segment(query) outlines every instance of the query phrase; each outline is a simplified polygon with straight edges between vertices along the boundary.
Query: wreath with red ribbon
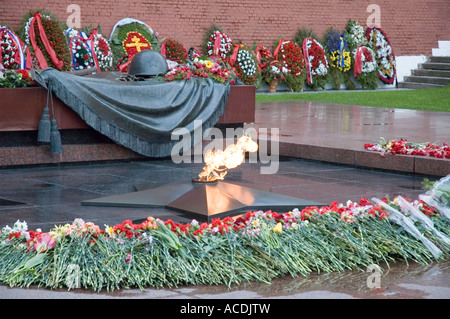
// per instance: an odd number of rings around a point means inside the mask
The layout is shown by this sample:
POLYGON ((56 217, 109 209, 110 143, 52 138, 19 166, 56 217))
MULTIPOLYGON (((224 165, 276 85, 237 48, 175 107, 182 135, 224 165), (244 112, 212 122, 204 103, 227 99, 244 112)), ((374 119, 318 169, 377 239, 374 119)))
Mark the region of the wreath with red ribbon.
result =
POLYGON ((284 68, 286 68, 288 73, 290 73, 296 77, 300 77, 303 73, 305 65, 303 54, 299 46, 292 41, 285 39, 281 39, 273 54, 275 59, 281 61, 283 64, 284 68))
POLYGON ((309 84, 313 83, 313 79, 318 77, 322 77, 322 78, 327 76, 329 66, 323 46, 316 40, 310 37, 308 37, 303 40, 302 48, 305 59, 306 68, 307 72, 307 83, 309 84))
POLYGON ((64 34, 57 21, 47 15, 36 12, 32 16, 27 22, 25 26, 25 33, 26 37, 25 44, 27 45, 26 52, 26 68, 31 70, 32 60, 31 51, 37 60, 39 68, 44 69, 48 67, 53 67, 62 71, 68 71, 72 69, 71 56, 64 34))
POLYGON ((211 34, 207 43, 207 55, 210 56, 219 56, 219 54, 222 59, 226 59, 227 55, 230 51, 232 47, 232 39, 223 32, 218 30, 216 30, 211 34))

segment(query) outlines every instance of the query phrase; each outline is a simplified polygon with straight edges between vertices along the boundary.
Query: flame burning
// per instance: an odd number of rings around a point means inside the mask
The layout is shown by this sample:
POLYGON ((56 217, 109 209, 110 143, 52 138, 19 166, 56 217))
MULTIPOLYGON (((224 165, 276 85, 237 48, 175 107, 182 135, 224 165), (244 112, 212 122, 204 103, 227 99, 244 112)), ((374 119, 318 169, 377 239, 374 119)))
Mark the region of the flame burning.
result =
POLYGON ((219 180, 223 180, 226 174, 228 169, 233 169, 240 165, 245 159, 245 152, 256 152, 258 149, 258 144, 251 139, 251 137, 244 135, 238 139, 238 143, 228 146, 224 151, 220 150, 215 151, 211 150, 205 153, 204 160, 206 165, 198 176, 199 177, 199 181, 208 182, 219 180))

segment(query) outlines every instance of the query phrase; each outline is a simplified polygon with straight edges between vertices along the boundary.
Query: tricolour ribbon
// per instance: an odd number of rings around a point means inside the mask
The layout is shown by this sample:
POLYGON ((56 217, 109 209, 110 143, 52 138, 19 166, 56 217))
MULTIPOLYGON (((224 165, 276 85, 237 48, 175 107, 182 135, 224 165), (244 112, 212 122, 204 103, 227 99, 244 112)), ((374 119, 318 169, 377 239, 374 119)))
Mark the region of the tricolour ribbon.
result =
POLYGON ((97 28, 96 30, 95 28, 91 33, 88 39, 89 41, 89 46, 91 50, 91 54, 92 53, 95 65, 97 68, 97 72, 100 73, 101 71, 97 56, 96 57, 95 46, 95 36, 97 36, 98 32, 97 28))

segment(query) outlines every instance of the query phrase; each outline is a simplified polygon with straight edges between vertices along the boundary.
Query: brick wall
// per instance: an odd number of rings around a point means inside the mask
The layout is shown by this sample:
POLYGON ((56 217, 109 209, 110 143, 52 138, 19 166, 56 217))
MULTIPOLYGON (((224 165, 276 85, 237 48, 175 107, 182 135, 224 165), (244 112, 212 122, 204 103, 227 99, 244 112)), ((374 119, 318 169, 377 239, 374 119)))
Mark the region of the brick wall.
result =
POLYGON ((364 27, 371 12, 365 12, 369 4, 377 4, 380 8, 381 27, 387 34, 391 41, 396 55, 431 55, 431 49, 437 46, 437 40, 450 40, 450 0, 425 1, 421 0, 405 0, 401 1, 381 0, 356 1, 348 0, 313 1, 295 0, 274 1, 270 0, 242 0, 238 1, 210 0, 205 2, 188 0, 152 0, 145 1, 123 0, 119 1, 93 0, 24 0, 17 3, 4 0, 0 0, 0 24, 6 24, 15 30, 19 27, 22 17, 28 10, 44 8, 55 14, 64 23, 71 13, 66 11, 69 4, 78 4, 81 10, 81 25, 86 26, 100 24, 105 35, 109 36, 114 24, 122 18, 129 17, 141 20, 151 25, 154 30, 159 32, 160 37, 172 37, 182 42, 186 48, 193 46, 199 48, 205 31, 213 22, 222 27, 233 40, 240 40, 250 45, 254 42, 260 43, 270 48, 274 40, 280 37, 293 38, 298 29, 303 27, 312 28, 320 37, 329 26, 341 30, 345 28, 348 19, 358 20, 364 27))

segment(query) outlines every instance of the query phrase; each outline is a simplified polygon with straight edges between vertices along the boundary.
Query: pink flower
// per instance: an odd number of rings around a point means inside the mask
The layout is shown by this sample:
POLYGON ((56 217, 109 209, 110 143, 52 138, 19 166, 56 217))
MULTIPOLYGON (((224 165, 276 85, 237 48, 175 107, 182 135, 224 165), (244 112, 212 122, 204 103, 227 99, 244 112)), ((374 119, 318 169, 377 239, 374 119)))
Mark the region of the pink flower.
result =
POLYGON ((55 245, 55 239, 51 237, 51 235, 47 233, 41 233, 34 238, 34 243, 33 248, 38 252, 45 252, 50 249, 52 249, 55 245))

